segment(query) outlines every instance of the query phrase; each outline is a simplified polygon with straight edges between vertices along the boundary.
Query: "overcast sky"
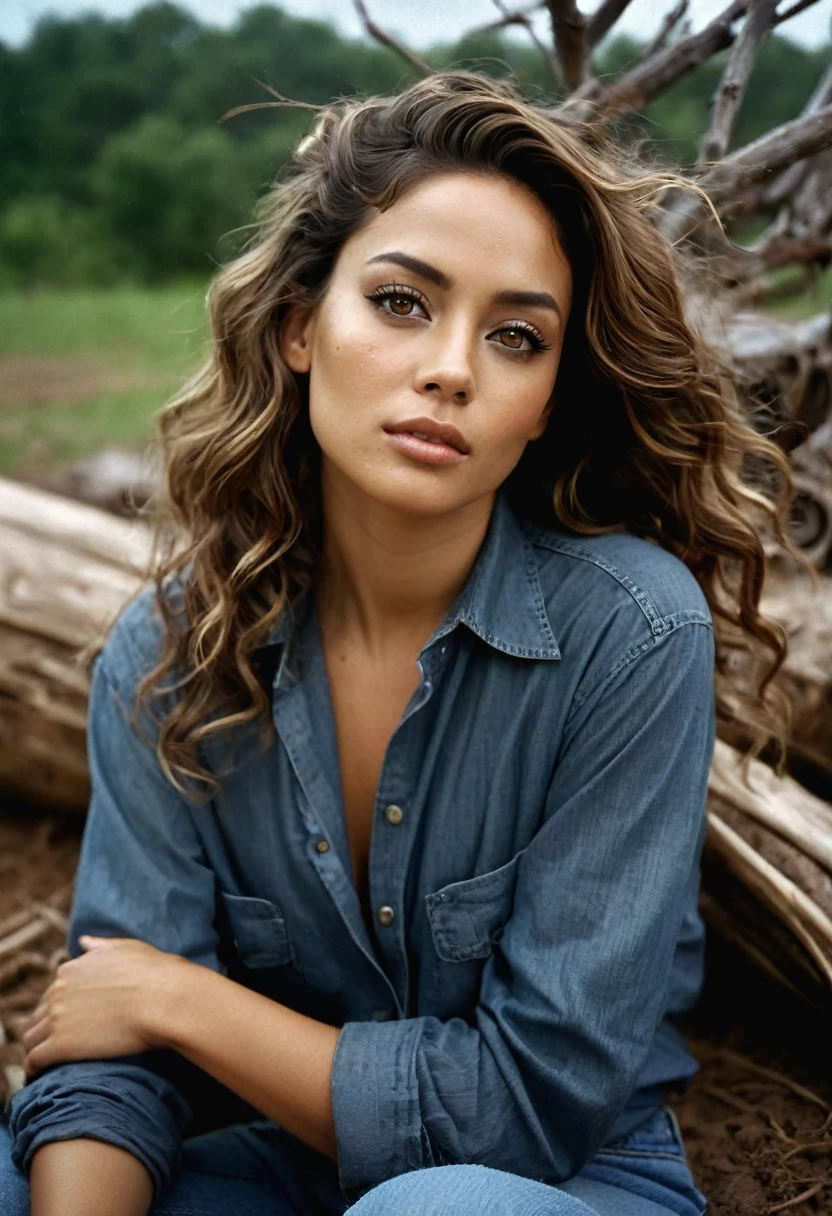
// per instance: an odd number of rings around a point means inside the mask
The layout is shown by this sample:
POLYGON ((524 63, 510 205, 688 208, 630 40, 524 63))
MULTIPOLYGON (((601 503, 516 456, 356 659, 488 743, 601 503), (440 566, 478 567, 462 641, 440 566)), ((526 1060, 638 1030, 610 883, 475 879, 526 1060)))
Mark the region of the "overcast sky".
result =
MULTIPOLYGON (((492 0, 367 0, 368 8, 376 20, 414 46, 425 45, 432 41, 451 41, 468 28, 493 20, 497 12, 492 0)), ((0 0, 0 40, 17 45, 26 40, 38 18, 48 13, 69 16, 92 11, 114 16, 126 16, 144 5, 144 0, 0 0)), ((328 20, 348 35, 359 35, 362 31, 351 0, 282 0, 281 7, 294 13, 328 20)), ((829 41, 832 22, 832 0, 821 0, 783 27, 789 36, 809 46, 821 45, 829 41)), ((673 0, 633 0, 617 28, 642 37, 650 36, 658 26, 664 13, 673 6, 673 0)), ((231 25, 238 14, 253 4, 234 0, 176 0, 208 24, 231 25)), ((698 29, 726 6, 726 0, 690 0, 693 28, 698 29)), ((581 7, 588 13, 597 7, 598 0, 585 0, 581 7)), ((546 14, 540 13, 541 29, 545 29, 546 14)), ((510 1, 510 7, 521 7, 519 0, 510 1)), ((783 0, 782 8, 790 7, 790 0, 783 0)), ((515 36, 524 37, 518 30, 515 36)))

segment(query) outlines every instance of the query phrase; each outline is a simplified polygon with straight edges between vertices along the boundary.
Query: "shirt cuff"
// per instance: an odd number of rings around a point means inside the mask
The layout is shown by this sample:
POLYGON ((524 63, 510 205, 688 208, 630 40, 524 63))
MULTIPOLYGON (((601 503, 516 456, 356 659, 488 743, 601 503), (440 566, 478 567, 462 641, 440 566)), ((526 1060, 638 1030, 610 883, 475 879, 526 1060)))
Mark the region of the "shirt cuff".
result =
POLYGON ((352 1202, 368 1189, 391 1177, 432 1164, 422 1124, 416 1076, 415 1057, 422 1031, 421 1018, 388 1022, 348 1022, 341 1029, 333 1061, 331 1091, 338 1157, 339 1180, 342 1191, 352 1202))
POLYGON ((11 1161, 28 1176, 34 1152, 47 1143, 81 1137, 101 1140, 129 1151, 147 1167, 153 1182, 154 1204, 160 1203, 175 1176, 181 1157, 182 1132, 190 1116, 190 1109, 175 1086, 140 1066, 109 1061, 105 1071, 102 1060, 61 1065, 32 1080, 13 1096, 8 1112, 9 1129, 12 1137, 11 1161))

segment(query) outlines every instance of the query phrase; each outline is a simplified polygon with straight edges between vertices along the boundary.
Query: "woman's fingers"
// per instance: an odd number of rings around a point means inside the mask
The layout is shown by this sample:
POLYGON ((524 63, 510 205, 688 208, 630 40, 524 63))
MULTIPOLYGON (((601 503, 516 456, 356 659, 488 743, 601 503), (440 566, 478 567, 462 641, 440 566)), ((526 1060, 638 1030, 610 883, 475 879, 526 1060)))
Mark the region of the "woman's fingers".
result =
POLYGON ((51 1031, 51 1020, 48 1013, 35 1022, 34 1015, 27 1028, 22 1035, 22 1041, 28 1052, 29 1051, 48 1037, 51 1031))
POLYGON ((29 1051, 24 1059, 24 1067, 27 1077, 31 1077, 35 1073, 57 1061, 59 1057, 55 1056, 49 1038, 47 1038, 29 1051))
POLYGON ((45 1016, 48 1010, 48 1005, 42 1001, 23 1023, 22 1027, 24 1031, 32 1027, 45 1016))

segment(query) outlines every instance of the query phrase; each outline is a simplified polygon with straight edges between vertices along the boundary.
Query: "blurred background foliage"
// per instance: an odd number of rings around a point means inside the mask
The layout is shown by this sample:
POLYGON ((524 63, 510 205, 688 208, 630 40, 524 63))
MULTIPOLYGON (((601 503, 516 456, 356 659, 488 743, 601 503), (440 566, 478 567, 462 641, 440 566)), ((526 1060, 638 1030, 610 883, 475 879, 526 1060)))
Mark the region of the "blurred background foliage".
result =
MULTIPOLYGON (((31 477, 108 446, 140 446, 149 436, 154 412, 193 368, 206 343, 204 293, 212 272, 241 246, 258 199, 290 158, 290 148, 315 118, 304 109, 271 108, 219 121, 233 107, 270 99, 258 82, 266 82, 291 99, 321 104, 339 95, 395 92, 414 78, 395 52, 369 41, 344 38, 326 22, 293 17, 274 4, 250 8, 228 29, 211 28, 171 3, 154 3, 121 20, 88 14, 74 19, 44 18, 21 47, 0 46, 0 474, 31 477)), ((774 34, 758 57, 734 139, 738 146, 799 113, 829 58, 830 46, 809 50, 774 34)), ((637 116, 628 118, 660 162, 692 163, 724 61, 722 55, 680 81, 637 116)), ((459 66, 496 75, 513 72, 530 96, 553 93, 536 48, 495 33, 419 49, 433 68, 459 66)), ((616 74, 641 51, 639 42, 615 36, 599 47, 595 64, 598 74, 616 74)), ((832 298, 832 272, 827 271, 814 297, 790 302, 790 310, 809 312, 832 298)))
MULTIPOLYGON (((158 2, 121 21, 93 15, 40 21, 26 46, 0 49, 0 285, 154 283, 185 274, 206 274, 237 246, 256 200, 289 157, 289 146, 313 119, 310 111, 282 108, 246 114, 220 125, 219 118, 237 105, 269 99, 256 81, 265 81, 292 99, 322 104, 338 94, 390 92, 409 83, 408 66, 390 50, 364 41, 344 39, 327 23, 296 18, 273 5, 251 8, 228 30, 207 27, 173 4, 158 2)), ((799 113, 828 58, 829 49, 808 50, 774 35, 759 56, 735 137, 741 144, 799 113)), ((661 159, 678 163, 692 162, 722 64, 719 58, 687 77, 645 109, 638 120, 661 159)), ((425 51, 431 66, 463 65, 499 75, 511 68, 530 94, 552 90, 536 49, 491 33, 425 51)), ((641 49, 629 38, 617 37, 602 45, 595 64, 600 74, 619 72, 641 49)))

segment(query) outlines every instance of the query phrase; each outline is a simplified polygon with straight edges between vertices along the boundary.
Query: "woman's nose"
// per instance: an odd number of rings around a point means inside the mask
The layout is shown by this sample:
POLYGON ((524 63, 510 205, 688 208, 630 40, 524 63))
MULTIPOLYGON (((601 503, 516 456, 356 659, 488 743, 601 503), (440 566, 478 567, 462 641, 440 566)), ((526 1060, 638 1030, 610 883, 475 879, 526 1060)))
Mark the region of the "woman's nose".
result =
POLYGON ((431 393, 443 399, 469 402, 474 392, 474 376, 471 353, 472 336, 462 325, 442 331, 437 327, 417 373, 416 390, 422 393, 431 393))

